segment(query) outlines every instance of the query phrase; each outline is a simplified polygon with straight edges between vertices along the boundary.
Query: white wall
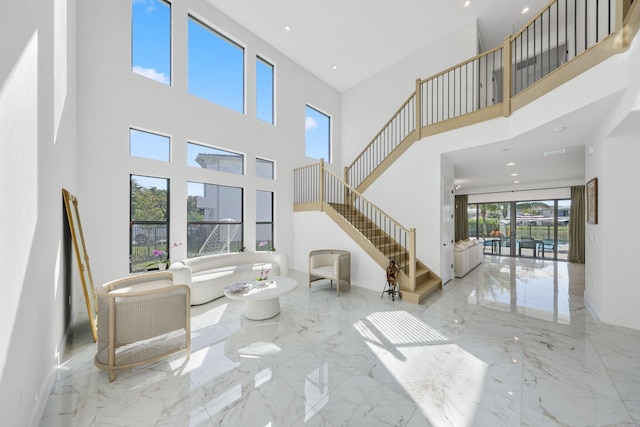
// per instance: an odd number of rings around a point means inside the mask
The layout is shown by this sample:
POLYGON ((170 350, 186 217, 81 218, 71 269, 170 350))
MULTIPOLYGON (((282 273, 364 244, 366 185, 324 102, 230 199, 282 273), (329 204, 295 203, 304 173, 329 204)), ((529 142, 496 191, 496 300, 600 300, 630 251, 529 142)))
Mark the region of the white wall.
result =
POLYGON ((57 363, 65 327, 65 307, 68 303, 65 293, 71 285, 72 274, 65 259, 63 202, 61 189, 65 187, 72 191, 76 188, 75 159, 76 98, 75 81, 75 2, 71 0, 29 0, 18 2, 5 2, 0 19, 0 148, 0 197, 2 204, 0 211, 0 269, 3 273, 2 297, 0 301, 0 411, 3 426, 25 426, 38 421, 53 379, 53 366, 57 363))
POLYGON ((275 192, 275 247, 292 256, 294 245, 293 236, 288 225, 293 222, 292 201, 292 168, 313 162, 305 157, 305 104, 309 103, 333 116, 335 163, 340 166, 340 101, 338 93, 252 34, 214 9, 204 0, 173 2, 173 86, 169 87, 131 72, 130 22, 131 2, 79 2, 78 70, 79 114, 78 119, 80 195, 87 245, 93 261, 93 272, 96 285, 128 274, 129 228, 129 173, 170 178, 170 241, 185 243, 171 251, 171 259, 186 257, 186 207, 188 181, 203 182, 244 188, 244 240, 247 250, 255 250, 255 193, 257 189, 275 192), (187 76, 187 13, 194 13, 245 46, 247 113, 243 115, 189 94, 187 76), (186 166, 187 140, 242 152, 246 157, 246 174, 242 176, 186 166), (257 53, 275 63, 277 127, 255 119, 255 58, 257 53), (129 126, 172 136, 171 163, 129 157, 129 126), (255 179, 255 156, 276 161, 276 180, 255 179))
POLYGON ((598 177, 598 224, 587 224, 586 229, 585 300, 598 317, 605 322, 640 329, 640 311, 637 306, 640 296, 637 271, 634 267, 640 256, 640 248, 633 243, 640 240, 640 230, 634 222, 634 214, 640 210, 640 201, 635 190, 634 174, 640 155, 640 84, 637 78, 640 73, 640 39, 637 35, 630 49, 622 56, 621 67, 628 76, 628 88, 623 98, 607 118, 603 118, 603 126, 590 145, 592 153, 586 155, 586 172, 585 181, 598 177))
MULTIPOLYGON (((293 232, 296 237, 296 250, 290 262, 290 268, 308 273, 309 264, 308 257, 310 251, 318 249, 337 249, 351 251, 351 282, 353 286, 357 286, 382 292, 386 277, 385 269, 381 267, 334 222, 329 216, 322 212, 312 211, 308 212, 297 212, 294 216, 294 223, 293 232)), ((308 286, 308 283, 299 283, 299 286, 308 286)))
POLYGON ((478 29, 476 21, 471 21, 438 40, 346 91, 342 93, 342 124, 343 157, 345 165, 350 164, 382 128, 408 97, 415 91, 417 78, 425 79, 450 67, 475 56, 477 52, 478 29))
MULTIPOLYGON (((416 79, 429 77, 445 69, 475 56, 477 52, 478 40, 477 22, 473 21, 464 24, 439 40, 426 46, 408 57, 396 63, 343 93, 341 98, 342 104, 342 139, 344 165, 350 164, 416 88, 416 79)), ((430 237, 440 241, 440 213, 433 211, 430 207, 440 206, 441 191, 430 184, 440 182, 440 158, 420 158, 420 168, 425 174, 417 177, 414 169, 405 169, 404 159, 414 156, 406 152, 402 160, 391 167, 364 195, 407 228, 417 227, 417 250, 420 260, 429 259, 428 266, 438 273, 440 269, 439 247, 430 248, 427 242, 430 237), (425 190, 420 192, 421 198, 407 200, 403 193, 407 181, 425 190)))
MULTIPOLYGON (((513 113, 510 117, 491 120, 422 139, 416 143, 397 161, 365 192, 365 196, 406 227, 415 227, 417 232, 417 257, 436 273, 440 275, 442 250, 440 225, 441 221, 440 193, 443 184, 440 157, 457 150, 509 140, 582 108, 619 94, 629 83, 628 72, 619 66, 627 60, 618 55, 593 68, 548 94, 513 113)), ((565 186, 579 183, 547 183, 546 187, 565 186)), ((503 188, 487 188, 486 192, 507 190, 503 188)), ((589 145, 589 140, 581 142, 589 145)))

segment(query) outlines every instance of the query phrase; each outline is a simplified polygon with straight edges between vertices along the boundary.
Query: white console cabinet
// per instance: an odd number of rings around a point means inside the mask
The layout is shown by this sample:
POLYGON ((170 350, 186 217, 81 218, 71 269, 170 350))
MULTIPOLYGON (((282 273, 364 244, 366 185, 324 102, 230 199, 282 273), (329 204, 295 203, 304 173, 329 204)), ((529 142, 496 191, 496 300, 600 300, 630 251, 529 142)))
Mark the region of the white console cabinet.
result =
POLYGON ((459 278, 464 276, 483 261, 483 247, 482 243, 475 239, 470 239, 466 240, 455 242, 454 263, 454 267, 455 277, 459 278))

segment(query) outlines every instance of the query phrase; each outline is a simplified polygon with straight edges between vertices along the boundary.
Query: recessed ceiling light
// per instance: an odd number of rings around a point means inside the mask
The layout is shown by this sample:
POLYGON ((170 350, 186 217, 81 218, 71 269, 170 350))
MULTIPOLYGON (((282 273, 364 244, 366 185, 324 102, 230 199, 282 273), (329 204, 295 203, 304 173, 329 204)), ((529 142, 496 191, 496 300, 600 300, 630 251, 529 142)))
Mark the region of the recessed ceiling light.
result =
POLYGON ((566 152, 566 148, 561 148, 563 149, 558 149, 544 152, 544 156, 549 156, 563 154, 566 152))
POLYGON ((333 65, 332 68, 333 70, 337 70, 338 68, 338 66, 337 65, 333 65))
POLYGON ((518 176, 518 173, 512 173, 511 176, 513 177, 518 176))
POLYGON ((523 15, 529 12, 530 8, 528 7, 526 7, 522 9, 521 14, 523 15))
POLYGON ((506 165, 508 166, 513 166, 517 163, 511 162, 506 165))
POLYGON ((471 5, 471 1, 470 0, 466 0, 463 4, 464 9, 465 8, 470 6, 471 5))
POLYGON ((284 27, 285 32, 286 30, 288 33, 291 29, 291 27, 287 25, 284 27))
POLYGON ((516 184, 519 184, 521 182, 517 180, 512 183, 516 184))

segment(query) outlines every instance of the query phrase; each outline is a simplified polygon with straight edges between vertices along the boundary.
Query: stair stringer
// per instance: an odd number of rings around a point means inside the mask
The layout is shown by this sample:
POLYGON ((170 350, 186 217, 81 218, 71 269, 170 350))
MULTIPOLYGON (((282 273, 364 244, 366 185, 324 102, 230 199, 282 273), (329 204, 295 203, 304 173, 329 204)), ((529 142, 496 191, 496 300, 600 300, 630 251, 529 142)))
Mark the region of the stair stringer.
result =
MULTIPOLYGON (((432 293, 442 288, 442 282, 441 278, 429 269, 425 264, 416 259, 416 281, 412 284, 409 277, 402 271, 399 272, 398 280, 402 297, 406 301, 419 304, 428 296, 432 293)), ((343 231, 369 255, 381 268, 386 269, 389 262, 388 258, 368 239, 357 230, 353 225, 328 203, 322 202, 322 209, 343 231)))

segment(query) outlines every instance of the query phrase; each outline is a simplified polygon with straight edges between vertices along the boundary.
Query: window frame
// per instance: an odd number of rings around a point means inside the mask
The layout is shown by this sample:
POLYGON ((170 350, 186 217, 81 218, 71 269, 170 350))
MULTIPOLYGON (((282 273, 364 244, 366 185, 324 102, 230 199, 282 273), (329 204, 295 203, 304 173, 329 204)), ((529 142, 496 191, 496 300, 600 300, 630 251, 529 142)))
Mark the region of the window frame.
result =
POLYGON ((260 249, 258 239, 256 241, 255 251, 266 251, 275 250, 275 226, 274 228, 275 220, 275 191, 256 189, 256 236, 257 239, 258 234, 258 225, 270 225, 271 243, 270 247, 266 249, 260 249), (258 221, 258 192, 265 193, 269 193, 271 196, 271 210, 270 214, 271 220, 269 221, 258 221))
POLYGON ((229 172, 224 170, 216 169, 205 168, 200 165, 200 169, 219 172, 224 173, 235 175, 246 175, 246 154, 244 153, 199 142, 191 140, 187 140, 187 167, 194 168, 199 168, 196 166, 188 164, 190 160, 189 153, 189 146, 194 145, 200 146, 207 149, 215 150, 236 155, 240 158, 241 167, 242 169, 240 173, 229 172))
POLYGON ((319 160, 323 158, 326 163, 332 164, 333 160, 333 152, 332 148, 333 140, 333 117, 329 114, 318 108, 309 103, 305 103, 305 115, 304 113, 305 120, 305 156, 312 159, 319 160), (324 116, 328 119, 327 140, 327 158, 322 157, 318 158, 312 157, 308 155, 308 138, 306 125, 307 113, 307 109, 315 110, 313 111, 324 116))
MULTIPOLYGON (((146 262, 147 266, 143 269, 133 269, 133 253, 137 236, 142 233, 134 233, 134 230, 137 225, 143 226, 157 226, 164 225, 166 228, 166 238, 163 246, 154 243, 154 250, 160 250, 166 253, 165 259, 168 259, 169 255, 170 227, 170 185, 171 181, 169 178, 149 175, 145 175, 130 173, 129 176, 129 260, 130 258, 129 269, 130 273, 140 272, 145 271, 156 270, 158 269, 149 265, 153 263, 153 260, 157 259, 158 263, 163 260, 159 258, 147 257, 149 258, 146 262), (133 177, 138 177, 158 179, 166 181, 166 190, 167 194, 166 203, 166 217, 164 221, 158 220, 134 220, 133 197, 132 187, 133 177)), ((153 254, 148 244, 149 255, 153 254)))
POLYGON ((276 163, 275 161, 256 156, 256 171, 255 169, 256 178, 271 180, 275 180, 276 178, 276 163), (258 166, 259 162, 268 163, 271 165, 271 177, 267 178, 268 177, 259 176, 258 173, 258 166))
MULTIPOLYGON (((552 250, 541 251, 546 254, 535 259, 540 259, 558 261, 567 261, 566 258, 559 256, 559 245, 566 242, 560 239, 560 234, 566 234, 560 228, 568 225, 569 219, 566 220, 566 224, 560 224, 560 217, 559 212, 560 208, 565 209, 570 212, 573 207, 570 198, 563 197, 555 198, 539 198, 494 202, 484 202, 470 203, 469 206, 475 206, 476 217, 475 221, 476 239, 490 239, 495 237, 481 233, 481 217, 482 205, 502 205, 502 209, 509 209, 511 219, 509 224, 506 228, 506 235, 501 237, 509 241, 509 245, 506 251, 499 250, 502 256, 519 257, 519 252, 516 251, 516 243, 520 238, 520 234, 518 228, 522 230, 526 226, 517 224, 518 219, 517 214, 518 208, 518 204, 541 202, 553 202, 553 225, 552 223, 553 230, 549 229, 548 233, 553 232, 552 250), (552 253, 551 257, 546 255, 547 252, 552 253)), ((484 253, 492 252, 492 245, 485 241, 484 253)), ((471 226, 468 233, 472 236, 471 226)), ((545 241, 544 245, 549 245, 545 241)))
MULTIPOLYGON (((131 3, 130 51, 130 71, 134 74, 139 75, 170 87, 173 87, 173 78, 174 74, 173 65, 173 52, 174 54, 173 37, 174 30, 173 25, 173 5, 171 0, 155 0, 153 1, 164 3, 169 7, 169 40, 168 47, 169 71, 168 82, 166 83, 153 78, 147 75, 133 71, 134 66, 134 14, 133 10, 135 1, 131 3)), ((155 68, 146 68, 151 70, 155 70, 155 68)))
POLYGON ((129 129, 129 156, 132 157, 151 160, 163 162, 167 163, 171 162, 172 156, 172 138, 170 135, 155 131, 144 129, 140 127, 130 126, 129 129), (131 136, 133 131, 140 132, 168 139, 168 156, 167 160, 149 157, 145 157, 132 154, 131 150, 132 148, 132 140, 131 136))
POLYGON ((256 54, 256 101, 256 118, 261 121, 274 126, 276 125, 276 67, 275 62, 268 59, 264 55, 256 54), (265 120, 259 116, 259 90, 258 67, 259 61, 271 67, 271 120, 269 121, 265 120))
POLYGON ((247 45, 243 43, 221 28, 199 14, 189 11, 187 15, 187 93, 205 100, 214 104, 245 115, 247 114, 247 45), (189 60, 190 56, 189 41, 189 24, 191 20, 200 25, 215 35, 242 50, 242 107, 240 112, 236 109, 212 100, 201 96, 195 93, 190 90, 189 73, 189 60))
MULTIPOLYGON (((187 256, 189 257, 200 256, 199 251, 194 254, 189 252, 190 244, 189 240, 190 238, 189 228, 192 226, 205 225, 214 225, 214 229, 216 225, 230 225, 228 224, 238 225, 240 234, 239 243, 239 250, 244 250, 244 238, 245 234, 244 229, 245 219, 244 204, 245 189, 242 187, 230 185, 225 185, 199 181, 191 181, 190 179, 187 183, 187 219, 186 223, 187 233, 187 256), (189 219, 188 207, 190 194, 189 193, 189 184, 201 184, 205 186, 209 185, 212 186, 232 188, 240 190, 240 205, 239 210, 241 218, 239 222, 226 222, 219 219, 214 221, 210 220, 204 220, 198 221, 189 219)), ((204 253, 201 255, 205 255, 221 253, 232 253, 228 250, 227 252, 210 252, 204 253)))

